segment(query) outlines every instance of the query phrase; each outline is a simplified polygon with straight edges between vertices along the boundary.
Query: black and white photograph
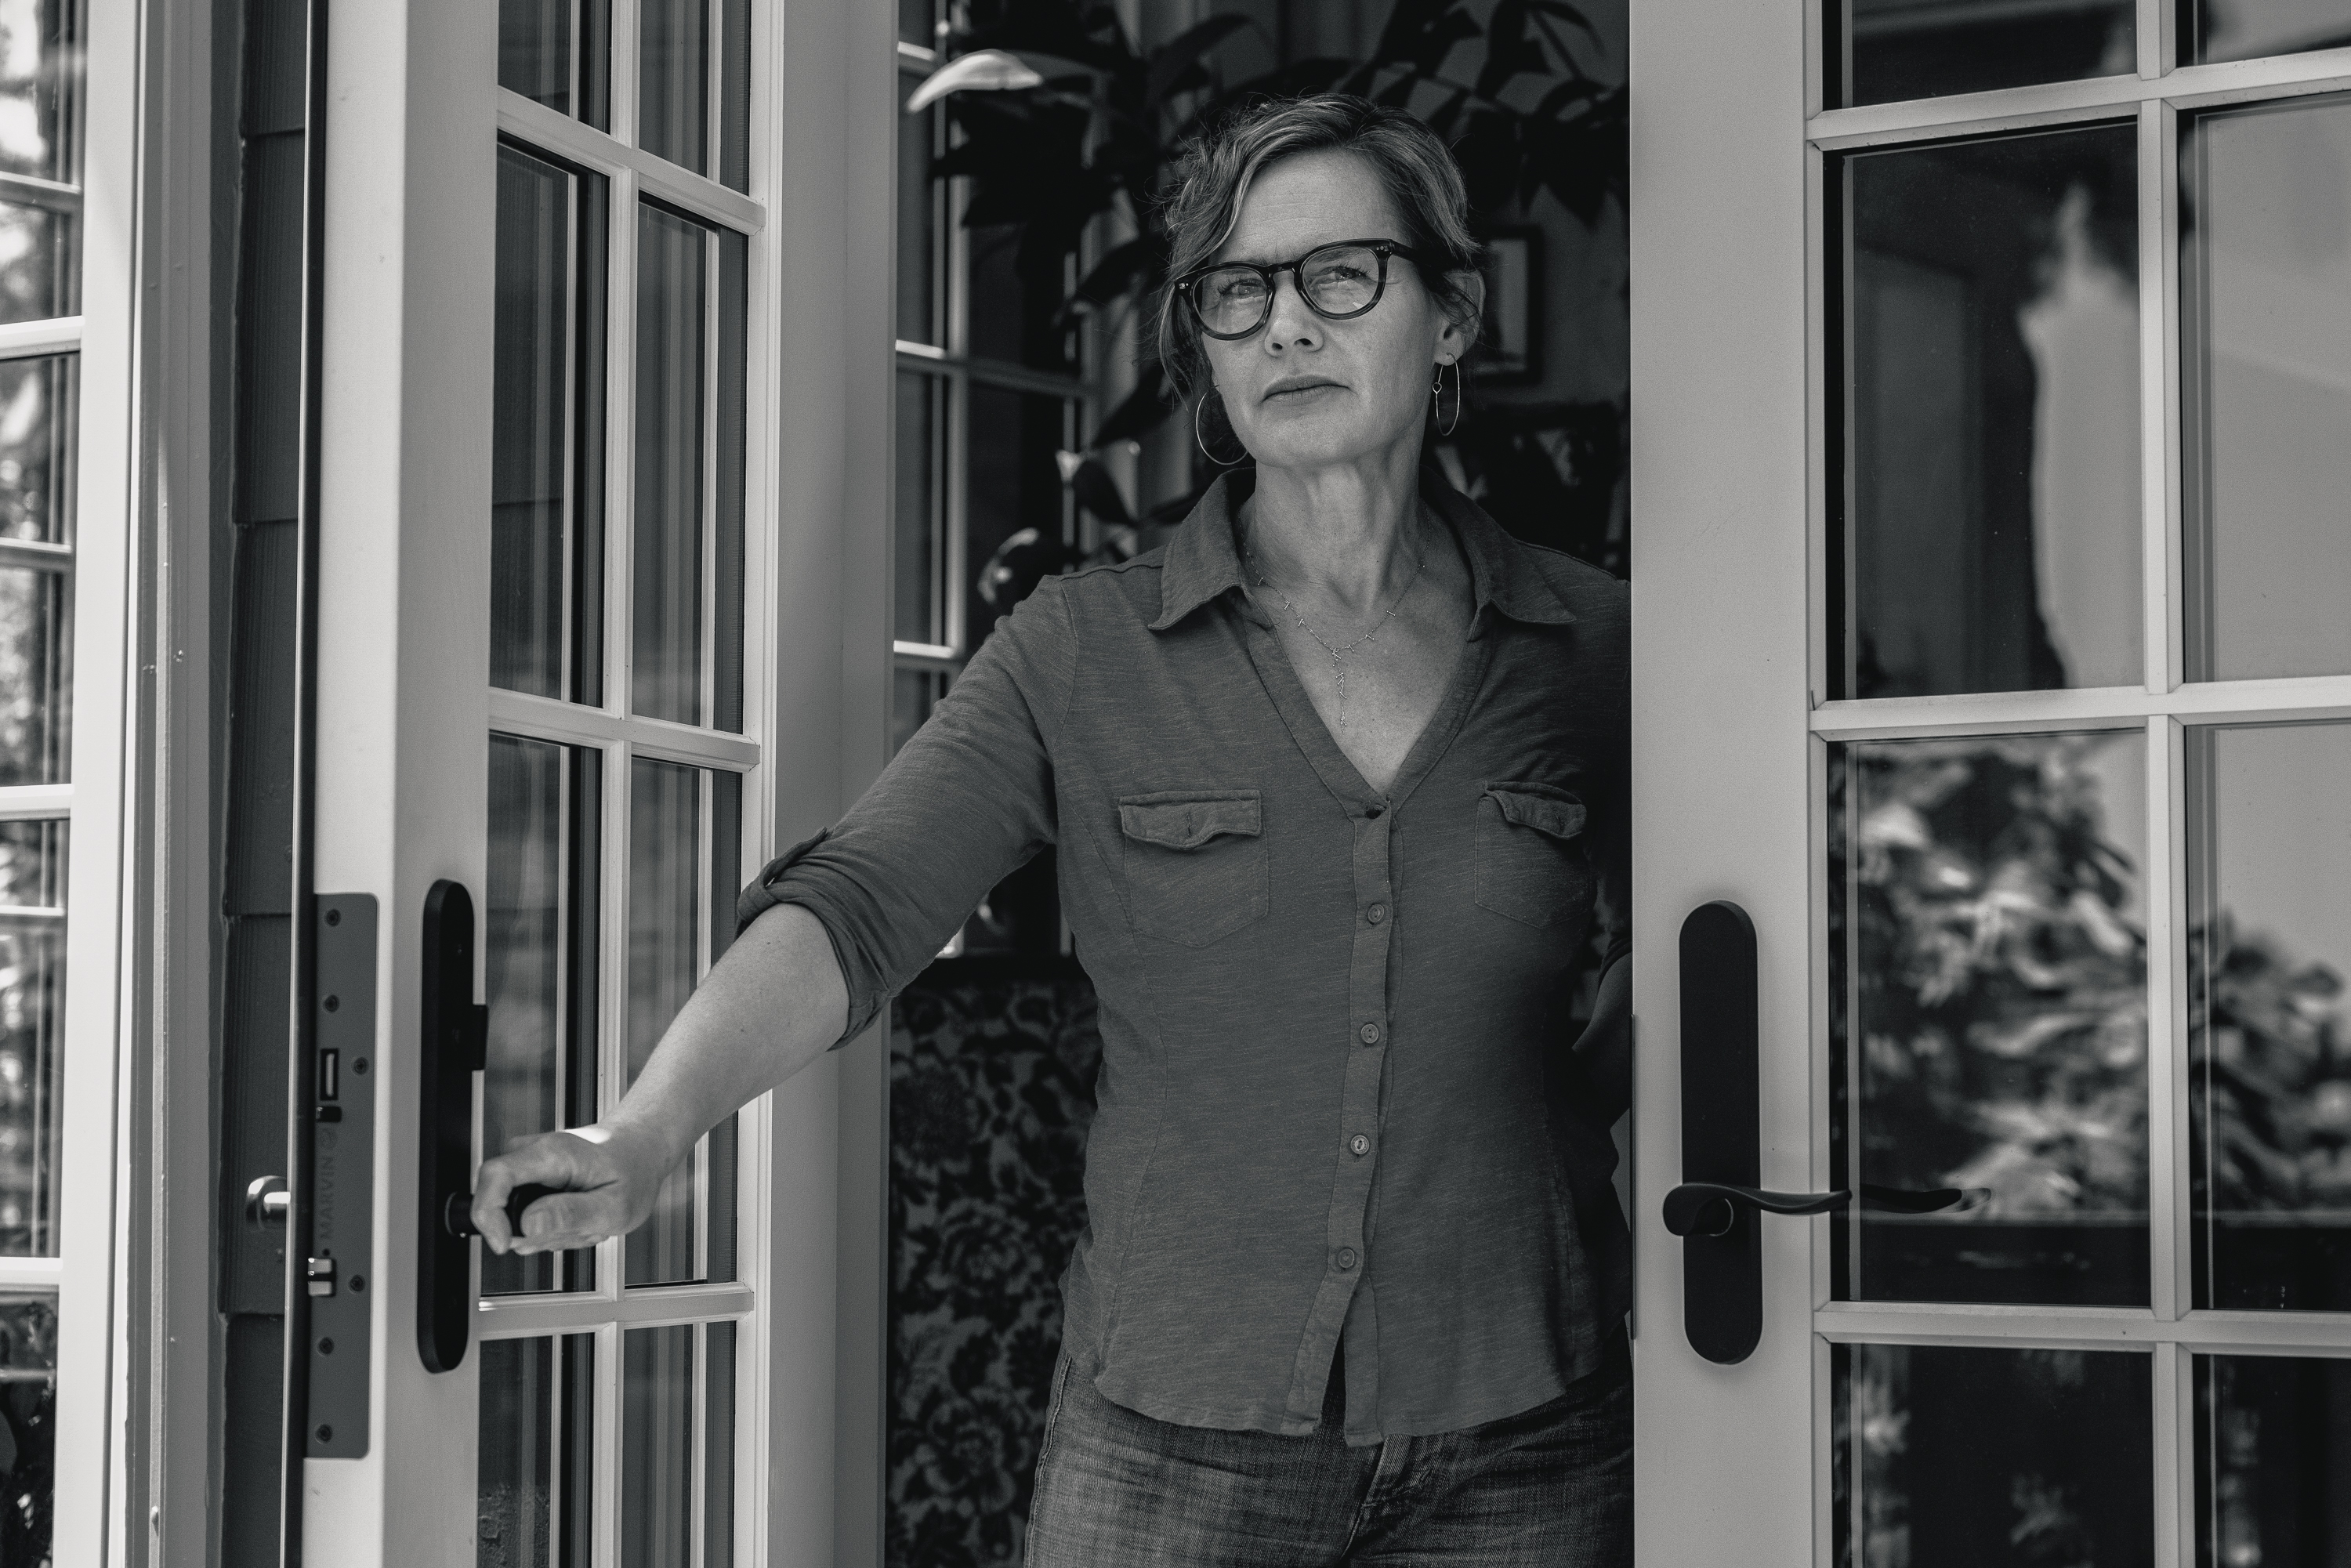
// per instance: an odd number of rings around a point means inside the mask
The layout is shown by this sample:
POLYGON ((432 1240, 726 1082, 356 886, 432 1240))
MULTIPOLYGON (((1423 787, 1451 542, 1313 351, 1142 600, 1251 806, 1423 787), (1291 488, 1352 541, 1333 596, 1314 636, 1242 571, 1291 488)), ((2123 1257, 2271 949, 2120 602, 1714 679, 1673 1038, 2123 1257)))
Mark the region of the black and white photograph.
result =
POLYGON ((0 0, 0 1568, 2351 1568, 2351 0, 0 0))

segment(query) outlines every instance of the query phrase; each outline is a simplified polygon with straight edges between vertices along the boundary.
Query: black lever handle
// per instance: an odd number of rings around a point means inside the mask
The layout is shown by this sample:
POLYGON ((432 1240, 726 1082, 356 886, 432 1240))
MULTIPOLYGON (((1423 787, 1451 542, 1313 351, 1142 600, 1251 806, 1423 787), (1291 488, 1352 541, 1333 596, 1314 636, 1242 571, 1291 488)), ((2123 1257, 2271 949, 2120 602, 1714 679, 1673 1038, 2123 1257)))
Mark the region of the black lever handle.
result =
MULTIPOLYGON (((472 1218, 473 1194, 454 1191, 446 1197, 443 1217, 444 1228, 452 1237, 471 1238, 480 1234, 472 1218)), ((505 1207, 512 1236, 522 1236, 522 1215, 534 1201, 564 1190, 538 1185, 527 1184, 512 1188, 505 1207)))
MULTIPOLYGON (((1663 1203, 1663 1220, 1668 1231, 1677 1236, 1727 1237, 1735 1227, 1739 1209, 1802 1217, 1845 1208, 1855 1196, 1847 1190, 1807 1194, 1789 1193, 1725 1183, 1688 1182, 1669 1190, 1663 1203)), ((1861 1206, 1866 1209, 1909 1214, 1970 1210, 1990 1201, 1991 1188, 1902 1189, 1865 1183, 1860 1188, 1861 1206)))

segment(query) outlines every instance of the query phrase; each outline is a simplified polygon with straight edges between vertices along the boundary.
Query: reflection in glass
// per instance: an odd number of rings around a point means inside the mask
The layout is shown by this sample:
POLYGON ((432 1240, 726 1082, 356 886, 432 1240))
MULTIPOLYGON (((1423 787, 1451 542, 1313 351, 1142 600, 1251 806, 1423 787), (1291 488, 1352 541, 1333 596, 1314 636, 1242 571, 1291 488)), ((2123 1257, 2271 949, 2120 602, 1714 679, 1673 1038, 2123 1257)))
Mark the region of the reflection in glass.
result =
POLYGON ((68 776, 69 732, 70 580, 60 572, 0 566, 0 786, 63 782, 68 776))
POLYGON ((624 1331, 620 1518, 622 1568, 692 1568, 695 1331, 692 1324, 624 1331))
POLYGON ((2199 63, 2242 59, 2351 46, 2351 7, 2342 0, 2179 0, 2183 59, 2199 63))
POLYGON ((593 1335, 576 1334, 556 1339, 489 1340, 481 1345, 476 1568, 587 1568, 592 1549, 593 1335))
POLYGON ((901 370, 896 378, 895 464, 894 639, 939 646, 949 642, 945 612, 946 569, 942 454, 939 445, 946 385, 944 379, 901 370))
MULTIPOLYGON (((632 762, 629 914, 628 1077, 632 1082, 703 973, 733 937, 732 904, 740 875, 740 778, 642 758, 632 762)), ((625 1282, 637 1285, 733 1278, 735 1270, 737 1120, 730 1116, 664 1181, 650 1219, 628 1235, 625 1282)))
POLYGON ((72 316, 78 311, 78 219, 76 212, 7 202, 0 204, 0 325, 72 316))
POLYGON ((81 5, 74 0, 0 0, 0 171, 71 184, 79 181, 79 99, 83 82, 81 5))
POLYGON ((60 820, 0 821, 0 1257, 53 1257, 58 1254, 56 1155, 65 956, 68 823, 60 820))
POLYGON ((900 666, 893 673, 893 690, 891 713, 893 756, 926 722, 937 702, 945 696, 949 679, 946 672, 917 667, 900 666))
POLYGON ((2183 476, 2190 679, 2232 679, 2351 673, 2351 618, 2342 613, 2346 584, 2351 584, 2351 531, 2343 527, 2342 498, 2351 483, 2351 97, 2338 95, 2202 115, 2187 122, 2182 149, 2183 476))
POLYGON ((78 355, 68 355, 0 361, 0 538, 60 544, 71 543, 77 444, 75 434, 78 404, 78 355))
POLYGON ((742 574, 747 393, 745 347, 747 240, 733 231, 713 231, 650 203, 641 211, 633 593, 633 711, 641 716, 741 730, 742 574), (710 611, 711 712, 704 713, 705 593, 710 611), (713 281, 717 290, 716 322, 710 313, 713 281))
POLYGON ((573 48, 572 27, 574 0, 499 0, 498 85, 563 114, 571 113, 573 48))
MULTIPOLYGON (((898 207, 896 276, 896 335, 900 340, 945 348, 940 269, 939 237, 945 215, 945 186, 932 176, 933 162, 943 149, 944 110, 932 109, 903 120, 898 145, 899 161, 895 186, 898 207)), ((921 78, 915 75, 901 75, 900 88, 909 89, 921 78)))
POLYGON ((936 0, 898 0, 899 40, 928 48, 936 47, 938 41, 935 18, 936 0))
POLYGON ((2351 1360, 2249 1356, 2197 1356, 2194 1363, 2196 1385, 2197 1568, 2338 1568, 2351 1561, 2351 1490, 2342 1480, 2351 1470, 2351 1360))
POLYGON ((2190 1100, 2197 1306, 2351 1312, 2351 1018, 2346 1018, 2345 977, 2351 975, 2351 803, 2341 785, 2351 774, 2351 725, 2311 725, 2194 729, 2188 731, 2190 1100))
POLYGON ((1053 395, 1009 391, 974 382, 967 388, 965 646, 974 649, 1042 576, 1065 570, 1071 557, 1063 545, 1075 521, 1055 458, 1059 450, 1075 447, 1075 405, 1053 395), (1032 530, 1031 538, 1015 543, 1015 536, 1032 530), (991 561, 1005 570, 990 572, 991 561), (1014 549, 997 558, 1008 543, 1014 549))
POLYGON ((591 705, 601 701, 604 269, 607 182, 505 143, 498 148, 496 319, 494 353, 491 682, 498 687, 591 705))
POLYGON ((1924 4, 1917 0, 1829 0, 1829 108, 2134 73, 2137 68, 2133 0, 2074 0, 2068 4, 2017 5, 2012 0, 1965 0, 1924 4))
POLYGON ((1834 1561, 1858 1568, 1984 1568, 1992 1564, 2064 1565, 2067 1568, 2135 1568, 2154 1561, 2151 1358, 2141 1354, 1841 1344, 1834 1347, 1834 1561))
POLYGON ((1847 155, 1832 168, 1840 339, 1831 349, 1844 373, 1832 381, 1832 458, 1843 479, 1832 492, 1833 696, 1865 697, 2139 684, 2141 632, 2135 131, 2126 125, 1847 155))
POLYGON ((705 388, 710 235, 700 224, 648 204, 641 209, 637 368, 633 608, 633 711, 642 716, 694 724, 701 721, 702 587, 708 399, 705 388))
POLYGON ((1833 1153, 1847 1186, 1990 1187, 1991 1204, 1970 1212, 1913 1217, 1855 1210, 1832 1228, 1840 1299, 2131 1305, 2148 1301, 2146 960, 2139 869, 2146 854, 2144 733, 2138 731, 1854 743, 1830 748, 1828 830, 1833 1153))
POLYGON ((698 173, 707 172, 712 52, 711 0, 640 0, 639 145, 650 153, 698 173))
MULTIPOLYGON (((481 1145, 485 1157, 504 1151, 516 1138, 596 1120, 597 883, 601 758, 597 751, 494 734, 490 738, 484 946, 490 1025, 483 1087, 481 1145)), ((483 1293, 591 1288, 594 1252, 584 1249, 562 1255, 560 1280, 555 1257, 482 1254, 483 1293)))
POLYGON ((738 192, 749 192, 749 157, 750 0, 719 0, 719 182, 738 192))
POLYGON ((0 1474, 0 1563, 42 1565, 50 1563, 55 1470, 57 1318, 54 1296, 29 1293, 0 1298, 0 1429, 12 1448, 12 1461, 0 1474))

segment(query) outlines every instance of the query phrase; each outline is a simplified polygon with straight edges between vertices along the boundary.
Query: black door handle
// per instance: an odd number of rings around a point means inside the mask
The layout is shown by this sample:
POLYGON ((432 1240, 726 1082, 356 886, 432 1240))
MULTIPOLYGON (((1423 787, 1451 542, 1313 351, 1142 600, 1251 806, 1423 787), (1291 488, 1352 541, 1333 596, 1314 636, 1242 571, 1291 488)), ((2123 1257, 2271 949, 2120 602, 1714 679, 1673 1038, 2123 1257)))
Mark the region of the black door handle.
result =
MULTIPOLYGON (((443 1216, 443 1227, 450 1236, 473 1239, 480 1234, 472 1218, 473 1194, 455 1191, 445 1199, 443 1216)), ((538 1199, 565 1190, 537 1185, 527 1184, 512 1188, 505 1207, 511 1234, 519 1237, 522 1232, 522 1217, 526 1209, 538 1199)))
MULTIPOLYGON (((1743 1186, 1712 1182, 1687 1182, 1668 1191, 1663 1204, 1663 1220, 1668 1231, 1677 1236, 1728 1237, 1736 1226, 1740 1209, 1792 1216, 1806 1216, 1843 1209, 1854 1202, 1855 1193, 1846 1190, 1805 1194, 1779 1192, 1743 1186)), ((1859 1190, 1861 1206, 1866 1209, 1909 1214, 1965 1211, 1981 1206, 1992 1196, 1990 1188, 1902 1189, 1865 1183, 1859 1190)))
POLYGON ((472 1165, 474 1074, 485 1065, 488 1009, 473 999, 475 920, 473 902, 464 884, 444 878, 433 883, 424 904, 421 975, 417 1335, 420 1357, 430 1373, 455 1371, 465 1354, 475 1304, 472 1294, 472 1252, 464 1235, 451 1233, 446 1218, 449 1199, 468 1193, 472 1165))

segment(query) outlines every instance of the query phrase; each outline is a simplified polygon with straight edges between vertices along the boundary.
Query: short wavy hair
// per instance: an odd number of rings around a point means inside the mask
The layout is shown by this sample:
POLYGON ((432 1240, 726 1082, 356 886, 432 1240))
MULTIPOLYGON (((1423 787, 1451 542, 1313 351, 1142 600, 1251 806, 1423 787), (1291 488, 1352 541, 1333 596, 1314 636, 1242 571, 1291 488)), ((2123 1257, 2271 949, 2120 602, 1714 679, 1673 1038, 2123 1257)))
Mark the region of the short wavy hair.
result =
POLYGON ((1176 167, 1176 187, 1162 211, 1170 246, 1168 278, 1158 307, 1157 348, 1165 374, 1180 397, 1209 379, 1198 326, 1171 282, 1207 262, 1230 235, 1252 180, 1270 162, 1302 152, 1343 151, 1364 159, 1385 187, 1406 232, 1396 237, 1436 262, 1421 277, 1442 309, 1475 340, 1479 314, 1474 288, 1483 248, 1471 233, 1467 186, 1448 147, 1426 123, 1408 113, 1352 94, 1328 94, 1255 100, 1211 125, 1181 151, 1176 167))

